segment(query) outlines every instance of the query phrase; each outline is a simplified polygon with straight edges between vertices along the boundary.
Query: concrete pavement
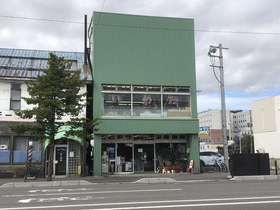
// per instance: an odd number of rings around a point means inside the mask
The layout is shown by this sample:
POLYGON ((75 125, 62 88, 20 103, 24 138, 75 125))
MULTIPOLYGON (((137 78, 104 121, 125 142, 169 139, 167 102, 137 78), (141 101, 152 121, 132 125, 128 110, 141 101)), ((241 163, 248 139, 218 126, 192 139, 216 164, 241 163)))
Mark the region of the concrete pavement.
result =
POLYGON ((279 175, 257 176, 243 176, 233 177, 228 173, 208 172, 210 173, 192 174, 187 173, 161 174, 117 174, 105 176, 97 177, 91 176, 83 177, 79 176, 65 177, 57 177, 53 178, 53 181, 47 181, 47 179, 40 178, 33 180, 28 180, 24 182, 23 178, 4 179, 0 179, 0 188, 5 188, 28 187, 39 187, 62 186, 84 186, 97 184, 124 183, 146 184, 165 183, 179 183, 196 182, 219 181, 251 181, 258 180, 256 181, 267 180, 280 180, 279 175))
POLYGON ((18 178, 0 179, 0 188, 11 187, 16 187, 49 186, 54 186, 77 185, 87 185, 98 184, 121 183, 166 183, 183 182, 206 181, 210 181, 227 180, 229 175, 228 173, 203 173, 199 174, 179 173, 163 173, 165 174, 151 173, 147 174, 117 174, 97 177, 93 176, 89 176, 83 177, 79 176, 63 177, 57 177, 53 178, 53 181, 47 181, 47 179, 42 178, 38 178, 34 180, 28 180, 27 179, 25 183, 23 178, 18 178))

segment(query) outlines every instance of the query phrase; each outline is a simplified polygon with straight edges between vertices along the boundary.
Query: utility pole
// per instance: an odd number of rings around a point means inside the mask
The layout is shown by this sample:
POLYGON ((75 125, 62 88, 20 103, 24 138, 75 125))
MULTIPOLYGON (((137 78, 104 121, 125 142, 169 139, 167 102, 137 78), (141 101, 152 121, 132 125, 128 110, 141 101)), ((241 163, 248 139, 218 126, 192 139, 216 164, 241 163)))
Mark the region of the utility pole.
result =
POLYGON ((250 115, 250 121, 249 125, 250 129, 250 153, 253 154, 254 153, 253 148, 253 131, 252 126, 253 128, 252 119, 252 112, 251 109, 249 113, 250 115))
MULTIPOLYGON (((213 67, 213 71, 215 67, 219 68, 220 72, 220 79, 218 79, 216 75, 215 76, 220 85, 221 95, 221 120, 223 135, 224 158, 225 165, 229 168, 229 162, 228 145, 227 136, 226 117, 226 110, 225 99, 224 80, 223 60, 223 49, 227 50, 230 48, 223 48, 221 43, 219 46, 214 46, 210 45, 208 55, 210 58, 212 63, 211 67, 213 67), (217 58, 219 59, 219 64, 218 66, 214 64, 214 59, 217 58), (219 55, 212 55, 215 54, 218 48, 219 52, 219 55)), ((215 70, 214 73, 215 74, 215 70)))

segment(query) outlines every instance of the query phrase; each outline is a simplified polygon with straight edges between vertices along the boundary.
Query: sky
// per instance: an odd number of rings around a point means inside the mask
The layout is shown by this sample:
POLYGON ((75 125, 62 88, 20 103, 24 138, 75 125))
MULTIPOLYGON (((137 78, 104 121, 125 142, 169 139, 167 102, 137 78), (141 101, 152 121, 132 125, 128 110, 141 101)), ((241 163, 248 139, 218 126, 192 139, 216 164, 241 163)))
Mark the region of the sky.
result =
MULTIPOLYGON (((0 48, 6 48, 59 51, 77 51, 82 52, 84 47, 84 14, 90 21, 93 11, 153 16, 184 18, 194 19, 195 27, 195 45, 198 112, 214 109, 221 109, 220 83, 216 80, 214 73, 219 77, 219 69, 210 67, 211 63, 208 54, 210 45, 218 46, 220 44, 227 49, 223 50, 223 62, 226 110, 251 110, 252 102, 260 99, 280 94, 280 20, 279 16, 280 0, 233 0, 229 1, 221 0, 112 0, 1 0, 0 15, 0 48)), ((215 65, 219 64, 217 59, 215 65)))

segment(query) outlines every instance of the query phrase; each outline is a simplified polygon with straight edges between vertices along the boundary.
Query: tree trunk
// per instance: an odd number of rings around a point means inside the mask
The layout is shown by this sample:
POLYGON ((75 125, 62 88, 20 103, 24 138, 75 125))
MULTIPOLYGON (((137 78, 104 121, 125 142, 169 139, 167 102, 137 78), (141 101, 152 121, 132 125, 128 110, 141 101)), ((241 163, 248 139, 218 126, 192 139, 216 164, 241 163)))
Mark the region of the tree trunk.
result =
POLYGON ((49 147, 49 153, 48 164, 48 168, 47 181, 52 181, 53 169, 53 165, 54 149, 54 140, 50 140, 49 147))

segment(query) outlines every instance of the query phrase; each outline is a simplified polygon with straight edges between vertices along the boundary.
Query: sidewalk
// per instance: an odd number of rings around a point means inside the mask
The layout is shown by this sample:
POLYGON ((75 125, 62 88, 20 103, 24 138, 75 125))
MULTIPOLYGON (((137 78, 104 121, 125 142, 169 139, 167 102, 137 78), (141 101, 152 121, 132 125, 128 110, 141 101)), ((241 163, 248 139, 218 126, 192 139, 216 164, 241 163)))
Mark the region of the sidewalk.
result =
POLYGON ((181 173, 167 174, 169 173, 161 174, 156 174, 152 173, 150 174, 117 174, 105 176, 97 177, 91 176, 83 177, 79 176, 65 177, 57 177, 53 178, 53 181, 46 181, 48 179, 40 178, 33 180, 28 180, 24 182, 23 178, 0 179, 0 188, 26 187, 39 186, 37 187, 48 186, 55 186, 78 185, 106 184, 115 183, 115 184, 120 183, 164 183, 187 182, 217 181, 221 180, 225 181, 229 179, 230 173, 205 173, 197 174, 181 173))
POLYGON ((144 184, 161 183, 184 183, 199 182, 222 181, 257 181, 276 180, 280 180, 280 175, 252 176, 237 176, 232 178, 229 173, 208 172, 210 173, 193 174, 185 173, 181 173, 167 174, 169 173, 161 174, 117 174, 105 176, 97 177, 91 176, 83 177, 79 176, 65 177, 57 177, 53 178, 53 181, 47 181, 47 179, 40 178, 33 180, 28 180, 24 182, 23 178, 5 179, 0 179, 0 188, 30 187, 55 186, 70 186, 77 185, 82 186, 98 184, 107 184, 136 183, 144 184))

